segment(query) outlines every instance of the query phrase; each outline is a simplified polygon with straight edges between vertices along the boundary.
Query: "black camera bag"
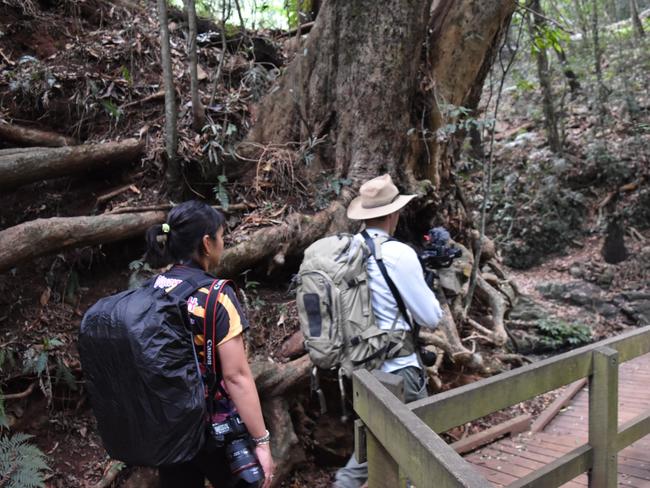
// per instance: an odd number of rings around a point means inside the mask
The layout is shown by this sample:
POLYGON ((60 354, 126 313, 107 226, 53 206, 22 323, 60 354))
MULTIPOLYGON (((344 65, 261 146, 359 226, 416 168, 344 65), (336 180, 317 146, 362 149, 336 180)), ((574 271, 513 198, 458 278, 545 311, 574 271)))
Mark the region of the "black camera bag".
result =
MULTIPOLYGON (((157 466, 188 461, 193 459, 205 442, 207 414, 205 388, 188 321, 186 300, 197 288, 208 287, 211 291, 206 308, 206 319, 205 342, 210 348, 209 358, 216 354, 215 325, 206 325, 216 314, 218 296, 226 282, 215 278, 197 269, 185 268, 189 275, 170 291, 152 286, 153 280, 138 288, 101 299, 87 311, 81 323, 78 346, 86 385, 104 446, 111 457, 131 465, 157 466)), ((208 385, 211 394, 214 390, 214 375, 208 374, 208 385)))

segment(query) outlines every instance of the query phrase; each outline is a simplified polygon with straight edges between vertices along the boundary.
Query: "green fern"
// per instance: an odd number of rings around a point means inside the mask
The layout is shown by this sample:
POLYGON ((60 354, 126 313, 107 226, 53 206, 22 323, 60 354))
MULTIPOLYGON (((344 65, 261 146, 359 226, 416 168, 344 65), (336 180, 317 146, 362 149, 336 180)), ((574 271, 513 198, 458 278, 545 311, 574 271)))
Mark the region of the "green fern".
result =
POLYGON ((12 436, 4 436, 0 437, 0 488, 30 488, 45 487, 43 476, 45 471, 49 470, 46 460, 45 454, 36 446, 28 442, 33 436, 21 433, 17 433, 12 436))

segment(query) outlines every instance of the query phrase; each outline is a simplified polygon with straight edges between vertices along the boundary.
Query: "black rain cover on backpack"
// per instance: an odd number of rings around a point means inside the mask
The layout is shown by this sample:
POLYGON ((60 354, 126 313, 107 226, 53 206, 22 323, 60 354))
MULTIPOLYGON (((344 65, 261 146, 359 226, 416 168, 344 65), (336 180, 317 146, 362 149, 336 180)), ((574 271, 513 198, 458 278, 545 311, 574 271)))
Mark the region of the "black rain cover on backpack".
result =
POLYGON ((104 446, 111 457, 132 465, 153 466, 190 461, 204 444, 206 428, 206 405, 204 388, 193 343, 193 336, 188 326, 185 301, 193 291, 214 281, 201 272, 200 281, 188 280, 179 284, 170 292, 148 285, 101 299, 87 311, 81 323, 79 338, 79 352, 88 391, 104 446))

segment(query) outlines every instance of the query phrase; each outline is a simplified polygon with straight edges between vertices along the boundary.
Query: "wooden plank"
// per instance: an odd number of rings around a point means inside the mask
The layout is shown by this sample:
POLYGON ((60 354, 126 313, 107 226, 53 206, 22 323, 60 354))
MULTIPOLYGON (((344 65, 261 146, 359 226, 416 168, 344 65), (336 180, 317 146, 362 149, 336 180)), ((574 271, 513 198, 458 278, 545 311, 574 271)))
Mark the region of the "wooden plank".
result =
POLYGON ((354 446, 355 458, 359 463, 363 463, 367 461, 367 434, 364 423, 360 419, 356 419, 354 423, 354 446))
POLYGON ((650 434, 650 409, 640 415, 620 425, 618 431, 616 446, 617 451, 620 451, 630 445, 647 435, 650 434))
POLYGON ((566 390, 537 418, 531 427, 532 432, 541 432, 555 416, 559 413, 562 408, 566 407, 576 394, 585 386, 587 382, 586 378, 582 378, 568 386, 566 390))
POLYGON ((501 437, 508 434, 515 434, 527 431, 531 423, 532 417, 530 414, 524 414, 489 428, 484 431, 468 436, 451 444, 451 446, 457 453, 462 454, 472 451, 501 437))
POLYGON ((377 439, 418 488, 432 488, 463 487, 484 488, 489 482, 482 476, 418 418, 401 402, 385 388, 378 381, 369 371, 359 370, 353 374, 353 397, 355 410, 368 429, 377 439))
MULTIPOLYGON (((395 488, 400 486, 400 470, 399 466, 382 445, 374 436, 366 432, 366 451, 368 466, 368 484, 370 488, 395 488)), ((393 395, 399 401, 403 403, 405 397, 403 377, 375 370, 371 373, 389 393, 393 395)), ((355 451, 357 443, 359 446, 359 463, 363 459, 361 447, 362 442, 360 438, 359 441, 355 441, 355 451)), ((363 435, 359 432, 360 437, 363 435)))
POLYGON ((643 354, 650 352, 650 326, 627 332, 621 335, 507 372, 424 399, 409 403, 409 408, 438 434, 454 427, 560 387, 588 376, 592 373, 592 353, 596 348, 608 346, 618 351, 621 363, 643 354))
POLYGON ((608 347, 603 347, 593 351, 593 372, 589 382, 589 443, 593 449, 593 463, 590 473, 590 488, 615 488, 617 484, 617 449, 618 397, 618 352, 608 347))
POLYGON ((583 445, 548 464, 542 469, 535 471, 513 483, 507 486, 510 488, 533 488, 537 487, 542 488, 557 487, 572 480, 589 469, 592 464, 592 448, 588 445, 583 445))
POLYGON ((514 478, 518 479, 527 475, 532 471, 531 469, 526 467, 522 467, 512 463, 503 462, 502 460, 486 458, 477 463, 473 463, 476 465, 479 465, 507 475, 513 476, 514 478))
POLYGON ((367 443, 368 473, 368 488, 394 488, 399 486, 399 467, 396 461, 390 455, 378 440, 371 432, 366 433, 367 443))

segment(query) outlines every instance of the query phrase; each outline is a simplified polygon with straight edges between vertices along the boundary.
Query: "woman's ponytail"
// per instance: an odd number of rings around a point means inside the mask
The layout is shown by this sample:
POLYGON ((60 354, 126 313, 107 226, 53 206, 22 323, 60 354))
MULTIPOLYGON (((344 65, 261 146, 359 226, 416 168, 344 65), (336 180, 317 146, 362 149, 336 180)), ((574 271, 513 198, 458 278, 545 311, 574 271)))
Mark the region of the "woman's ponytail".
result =
POLYGON ((165 230, 164 226, 167 224, 156 224, 148 229, 146 233, 146 241, 147 247, 144 259, 152 268, 160 268, 166 266, 172 262, 173 260, 170 255, 168 246, 169 234, 169 226, 165 230))
POLYGON ((206 203, 193 200, 179 204, 170 210, 165 223, 155 225, 148 229, 146 236, 147 249, 144 260, 154 268, 160 268, 175 262, 181 262, 203 252, 202 238, 206 235, 214 237, 217 231, 225 222, 224 216, 206 203))

